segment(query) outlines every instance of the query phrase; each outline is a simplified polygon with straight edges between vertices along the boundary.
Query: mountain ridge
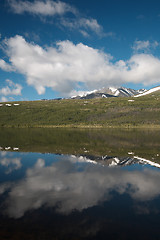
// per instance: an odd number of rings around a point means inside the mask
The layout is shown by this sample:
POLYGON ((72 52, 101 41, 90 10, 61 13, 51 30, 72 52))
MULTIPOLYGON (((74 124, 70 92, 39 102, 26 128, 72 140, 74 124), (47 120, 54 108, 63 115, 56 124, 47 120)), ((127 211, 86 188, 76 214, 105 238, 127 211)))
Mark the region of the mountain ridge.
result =
POLYGON ((121 87, 117 88, 111 87, 107 87, 109 88, 103 88, 98 90, 94 90, 86 93, 71 97, 71 99, 87 99, 100 98, 117 97, 132 97, 137 95, 142 94, 148 91, 149 90, 143 89, 136 90, 129 88, 121 87))
POLYGON ((136 164, 141 165, 147 165, 147 164, 154 167, 159 168, 160 168, 160 164, 156 162, 137 156, 134 156, 134 153, 130 152, 128 152, 128 155, 133 155, 130 157, 122 157, 112 156, 104 155, 106 156, 97 157, 89 155, 80 156, 79 158, 82 157, 81 161, 83 160, 87 162, 90 162, 95 164, 100 163, 98 164, 104 165, 110 167, 114 167, 116 166, 123 167, 136 164))

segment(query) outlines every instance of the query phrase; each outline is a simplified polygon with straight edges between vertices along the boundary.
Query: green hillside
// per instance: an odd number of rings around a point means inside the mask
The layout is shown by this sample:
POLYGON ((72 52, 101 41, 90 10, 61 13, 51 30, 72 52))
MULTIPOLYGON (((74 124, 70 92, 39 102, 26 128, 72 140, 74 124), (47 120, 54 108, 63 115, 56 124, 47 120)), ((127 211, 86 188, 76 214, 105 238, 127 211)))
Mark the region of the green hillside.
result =
POLYGON ((7 103, 12 105, 7 107, 6 103, 0 103, 0 127, 149 127, 160 127, 160 91, 157 91, 156 93, 137 98, 107 98, 84 100, 72 99, 31 101, 13 102, 7 103), (14 105, 15 103, 20 105, 14 105))

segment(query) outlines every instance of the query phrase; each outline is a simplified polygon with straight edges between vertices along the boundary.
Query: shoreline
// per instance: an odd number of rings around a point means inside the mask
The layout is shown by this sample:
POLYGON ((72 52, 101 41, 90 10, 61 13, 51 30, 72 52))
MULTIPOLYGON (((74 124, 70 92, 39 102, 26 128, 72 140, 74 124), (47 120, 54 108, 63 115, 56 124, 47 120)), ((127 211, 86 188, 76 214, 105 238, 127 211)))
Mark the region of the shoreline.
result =
POLYGON ((160 125, 147 124, 143 125, 135 125, 137 126, 131 125, 118 125, 120 126, 114 125, 81 125, 69 125, 65 124, 67 125, 23 125, 19 126, 15 125, 10 125, 0 126, 0 128, 33 128, 56 128, 79 129, 160 129, 160 125))

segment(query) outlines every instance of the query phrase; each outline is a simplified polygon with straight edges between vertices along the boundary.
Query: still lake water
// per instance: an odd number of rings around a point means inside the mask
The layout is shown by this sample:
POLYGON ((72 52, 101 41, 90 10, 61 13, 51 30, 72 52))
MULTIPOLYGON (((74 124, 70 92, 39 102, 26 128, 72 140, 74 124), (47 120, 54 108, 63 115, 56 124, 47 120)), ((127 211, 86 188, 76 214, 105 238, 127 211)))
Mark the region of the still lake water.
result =
POLYGON ((71 239, 160 239, 160 134, 159 130, 154 131, 148 130, 100 130, 38 129, 0 129, 0 239, 41 239, 45 240, 56 239, 71 239))

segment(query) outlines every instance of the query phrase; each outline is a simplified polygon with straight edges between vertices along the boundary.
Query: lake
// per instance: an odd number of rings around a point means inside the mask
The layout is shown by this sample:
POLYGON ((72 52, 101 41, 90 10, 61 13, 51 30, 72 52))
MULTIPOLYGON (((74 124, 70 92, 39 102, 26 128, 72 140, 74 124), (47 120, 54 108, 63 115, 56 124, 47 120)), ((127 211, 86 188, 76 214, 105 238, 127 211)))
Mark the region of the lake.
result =
POLYGON ((160 239, 160 232, 159 228, 160 222, 160 135, 159 130, 103 129, 33 129, 19 129, 1 128, 0 133, 0 239, 24 239, 30 240, 35 239, 39 240, 62 239, 66 240, 91 239, 160 239))

